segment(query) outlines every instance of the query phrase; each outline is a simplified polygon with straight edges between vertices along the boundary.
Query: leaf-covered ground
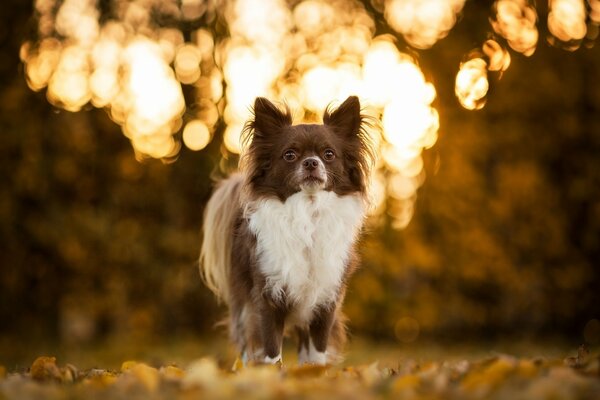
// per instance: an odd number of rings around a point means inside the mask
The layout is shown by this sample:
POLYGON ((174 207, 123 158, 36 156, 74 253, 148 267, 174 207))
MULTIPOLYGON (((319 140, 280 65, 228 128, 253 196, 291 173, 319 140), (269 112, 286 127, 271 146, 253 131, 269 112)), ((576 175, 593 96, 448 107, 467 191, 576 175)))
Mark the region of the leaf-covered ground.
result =
POLYGON ((338 367, 294 366, 291 362, 281 366, 259 366, 243 367, 235 362, 232 370, 211 357, 200 358, 181 365, 156 365, 150 362, 124 361, 119 368, 105 369, 100 367, 83 369, 52 356, 38 356, 30 366, 10 371, 0 365, 0 399, 147 399, 246 398, 257 399, 278 398, 377 399, 381 398, 428 399, 600 399, 600 355, 582 346, 576 353, 562 357, 535 357, 500 354, 460 358, 456 354, 427 361, 399 356, 397 362, 390 361, 394 356, 394 350, 385 355, 385 348, 379 347, 370 352, 366 348, 359 358, 369 361, 364 363, 354 361, 338 367))

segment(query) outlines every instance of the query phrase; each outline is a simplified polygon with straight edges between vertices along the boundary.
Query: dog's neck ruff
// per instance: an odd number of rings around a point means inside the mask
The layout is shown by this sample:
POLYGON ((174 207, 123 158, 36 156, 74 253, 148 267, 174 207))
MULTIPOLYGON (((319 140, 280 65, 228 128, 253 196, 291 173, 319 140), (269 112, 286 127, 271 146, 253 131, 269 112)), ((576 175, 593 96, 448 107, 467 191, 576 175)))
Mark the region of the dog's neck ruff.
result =
POLYGON ((299 192, 287 198, 284 202, 273 198, 257 200, 249 208, 248 216, 250 230, 256 235, 259 268, 266 278, 266 289, 274 299, 285 302, 290 306, 297 324, 308 324, 318 306, 328 305, 336 301, 352 248, 364 220, 365 208, 362 197, 358 194, 339 196, 333 192, 320 190, 314 193, 299 192))

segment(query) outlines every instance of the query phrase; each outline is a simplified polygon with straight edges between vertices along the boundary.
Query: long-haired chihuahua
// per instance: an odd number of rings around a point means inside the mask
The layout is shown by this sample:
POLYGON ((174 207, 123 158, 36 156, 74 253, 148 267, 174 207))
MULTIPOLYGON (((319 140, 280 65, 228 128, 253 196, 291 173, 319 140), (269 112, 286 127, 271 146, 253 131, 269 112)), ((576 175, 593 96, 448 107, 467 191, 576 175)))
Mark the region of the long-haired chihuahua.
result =
POLYGON ((351 96, 336 109, 327 109, 323 116, 323 124, 293 124, 289 109, 282 110, 264 98, 257 98, 253 107, 254 117, 246 125, 244 132, 245 147, 240 160, 240 172, 221 182, 206 205, 200 261, 202 277, 209 288, 228 305, 230 334, 245 361, 268 363, 282 363, 282 342, 285 331, 292 330, 298 334, 298 363, 325 364, 336 361, 346 338, 344 319, 341 309, 347 280, 357 264, 355 245, 365 218, 369 174, 374 156, 366 130, 367 121, 361 110, 358 97, 351 96))

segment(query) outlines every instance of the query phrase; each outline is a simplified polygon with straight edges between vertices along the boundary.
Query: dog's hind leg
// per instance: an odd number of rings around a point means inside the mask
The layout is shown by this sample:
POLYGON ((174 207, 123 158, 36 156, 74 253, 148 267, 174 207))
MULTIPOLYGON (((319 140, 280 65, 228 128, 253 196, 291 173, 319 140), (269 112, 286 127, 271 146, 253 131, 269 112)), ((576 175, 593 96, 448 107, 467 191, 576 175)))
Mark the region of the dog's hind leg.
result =
POLYGON ((301 365, 305 364, 309 362, 309 343, 310 339, 308 330, 305 328, 296 327, 296 330, 298 338, 298 364, 301 365))

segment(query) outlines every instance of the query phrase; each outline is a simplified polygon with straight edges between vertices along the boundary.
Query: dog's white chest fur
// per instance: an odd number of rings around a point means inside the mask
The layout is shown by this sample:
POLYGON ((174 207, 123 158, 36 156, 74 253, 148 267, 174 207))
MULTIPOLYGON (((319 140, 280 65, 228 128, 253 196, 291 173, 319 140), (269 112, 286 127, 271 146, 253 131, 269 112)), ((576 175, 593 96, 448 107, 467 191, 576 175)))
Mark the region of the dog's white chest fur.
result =
POLYGON ((268 289, 276 299, 285 299, 292 308, 297 323, 304 324, 309 322, 316 307, 335 301, 350 255, 352 244, 356 239, 364 218, 364 203, 358 195, 339 196, 332 192, 320 191, 313 194, 302 192, 292 195, 284 202, 274 199, 262 200, 254 203, 249 214, 249 227, 257 238, 257 253, 261 272, 265 275, 268 289))

